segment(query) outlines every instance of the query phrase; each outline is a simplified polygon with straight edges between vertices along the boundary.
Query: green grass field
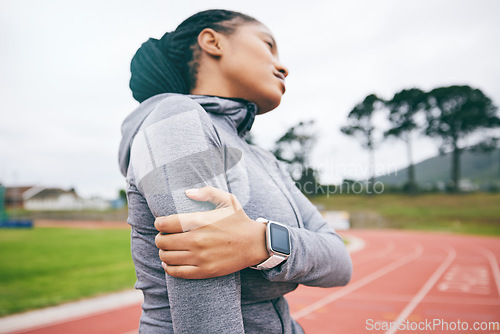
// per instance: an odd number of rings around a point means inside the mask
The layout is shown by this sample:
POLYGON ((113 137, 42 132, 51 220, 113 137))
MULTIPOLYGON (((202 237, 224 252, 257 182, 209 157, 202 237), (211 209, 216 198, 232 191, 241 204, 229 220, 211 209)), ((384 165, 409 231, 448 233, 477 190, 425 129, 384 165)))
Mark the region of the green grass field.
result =
POLYGON ((352 227, 377 228, 377 227, 442 231, 460 233, 488 235, 500 235, 500 194, 479 193, 450 195, 446 194, 427 194, 415 196, 392 194, 384 194, 371 196, 353 195, 337 195, 317 197, 312 199, 314 203, 319 204, 327 210, 345 210, 350 212, 352 227))
POLYGON ((38 228, 33 229, 0 229, 0 316, 31 309, 44 307, 103 293, 133 288, 135 274, 130 253, 130 230, 104 229, 38 228))

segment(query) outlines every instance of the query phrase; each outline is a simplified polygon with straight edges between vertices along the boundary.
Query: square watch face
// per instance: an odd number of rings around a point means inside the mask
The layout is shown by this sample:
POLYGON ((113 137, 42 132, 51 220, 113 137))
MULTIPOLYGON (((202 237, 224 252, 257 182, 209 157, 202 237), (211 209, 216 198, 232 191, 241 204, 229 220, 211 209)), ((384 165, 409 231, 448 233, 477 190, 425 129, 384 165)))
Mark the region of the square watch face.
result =
POLYGON ((270 223, 270 229, 271 239, 270 237, 271 243, 271 249, 275 252, 284 253, 282 254, 290 255, 290 251, 289 232, 287 228, 278 224, 270 223))

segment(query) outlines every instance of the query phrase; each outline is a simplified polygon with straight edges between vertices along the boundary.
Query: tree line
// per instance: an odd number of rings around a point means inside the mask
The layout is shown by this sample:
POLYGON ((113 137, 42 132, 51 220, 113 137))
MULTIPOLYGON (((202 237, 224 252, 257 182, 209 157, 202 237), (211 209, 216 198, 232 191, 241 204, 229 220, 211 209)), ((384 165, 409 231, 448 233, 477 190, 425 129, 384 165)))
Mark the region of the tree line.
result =
MULTIPOLYGON (((343 134, 354 137, 369 154, 370 177, 368 185, 374 185, 375 151, 384 140, 392 137, 404 142, 407 149, 408 167, 407 181, 404 187, 408 192, 416 192, 418 187, 415 179, 415 172, 413 158, 413 140, 417 135, 426 136, 437 140, 440 153, 451 152, 452 160, 448 189, 453 192, 459 191, 460 169, 460 155, 466 149, 471 149, 487 151, 498 147, 499 137, 486 134, 484 129, 495 129, 500 127, 500 119, 497 115, 497 108, 489 97, 477 88, 456 85, 435 88, 427 92, 417 88, 402 89, 390 99, 384 99, 374 94, 369 94, 349 112, 346 124, 340 129, 343 134), (373 121, 377 115, 388 121, 388 127, 383 129, 373 121), (475 140, 473 144, 467 143, 471 139, 475 140)), ((299 187, 306 181, 317 186, 317 172, 308 165, 309 154, 317 138, 312 127, 314 121, 300 123, 290 128, 283 136, 278 139, 272 152, 288 165, 292 176, 299 187)))

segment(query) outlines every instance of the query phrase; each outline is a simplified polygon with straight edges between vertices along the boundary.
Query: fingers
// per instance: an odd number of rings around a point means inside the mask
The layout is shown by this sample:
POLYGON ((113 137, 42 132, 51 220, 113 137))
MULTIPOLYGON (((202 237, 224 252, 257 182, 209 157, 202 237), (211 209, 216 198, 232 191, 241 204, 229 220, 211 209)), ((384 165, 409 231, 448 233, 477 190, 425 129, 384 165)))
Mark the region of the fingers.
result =
POLYGON ((171 215, 167 216, 157 217, 154 224, 155 228, 160 232, 170 234, 175 233, 179 233, 184 231, 181 225, 179 220, 178 215, 171 215))
POLYGON ((185 232, 210 224, 216 221, 217 215, 213 215, 213 211, 201 212, 197 212, 180 214, 176 214, 168 216, 156 218, 155 223, 155 228, 162 233, 166 233, 168 234, 185 232))
POLYGON ((198 267, 194 266, 178 266, 164 265, 163 267, 166 273, 174 277, 188 279, 197 279, 208 278, 198 267))
POLYGON ((188 250, 188 243, 189 239, 186 239, 186 234, 164 234, 158 233, 155 238, 155 242, 156 246, 160 249, 174 251, 183 251, 188 250))
POLYGON ((155 227, 159 232, 170 234, 184 232, 213 223, 221 220, 242 209, 241 205, 235 195, 210 186, 208 186, 198 189, 190 189, 186 190, 186 195, 194 200, 201 201, 209 201, 217 205, 216 209, 212 211, 177 214, 167 216, 157 217, 155 221, 155 227), (229 209, 222 211, 217 209, 229 209))
POLYGON ((236 210, 241 209, 241 206, 235 195, 213 187, 211 186, 207 186, 199 189, 190 189, 186 190, 186 195, 190 198, 194 200, 201 201, 208 201, 212 203, 217 205, 217 208, 222 207, 231 207, 236 210))
POLYGON ((170 234, 190 231, 201 227, 221 221, 236 213, 236 211, 232 208, 225 208, 217 209, 209 211, 179 214, 156 218, 155 223, 155 228, 162 233, 170 234))
POLYGON ((183 265, 188 265, 193 266, 197 265, 196 261, 191 252, 187 251, 167 251, 160 249, 159 252, 159 256, 161 261, 168 265, 178 266, 183 265))

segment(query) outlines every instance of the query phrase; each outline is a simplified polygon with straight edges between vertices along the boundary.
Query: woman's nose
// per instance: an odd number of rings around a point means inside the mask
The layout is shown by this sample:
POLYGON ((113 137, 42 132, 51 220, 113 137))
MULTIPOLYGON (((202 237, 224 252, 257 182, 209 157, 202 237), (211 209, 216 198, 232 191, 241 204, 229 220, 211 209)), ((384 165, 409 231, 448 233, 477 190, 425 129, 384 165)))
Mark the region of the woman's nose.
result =
POLYGON ((280 72, 286 77, 288 76, 289 72, 288 68, 281 63, 282 62, 277 61, 275 67, 276 65, 276 69, 280 72))

